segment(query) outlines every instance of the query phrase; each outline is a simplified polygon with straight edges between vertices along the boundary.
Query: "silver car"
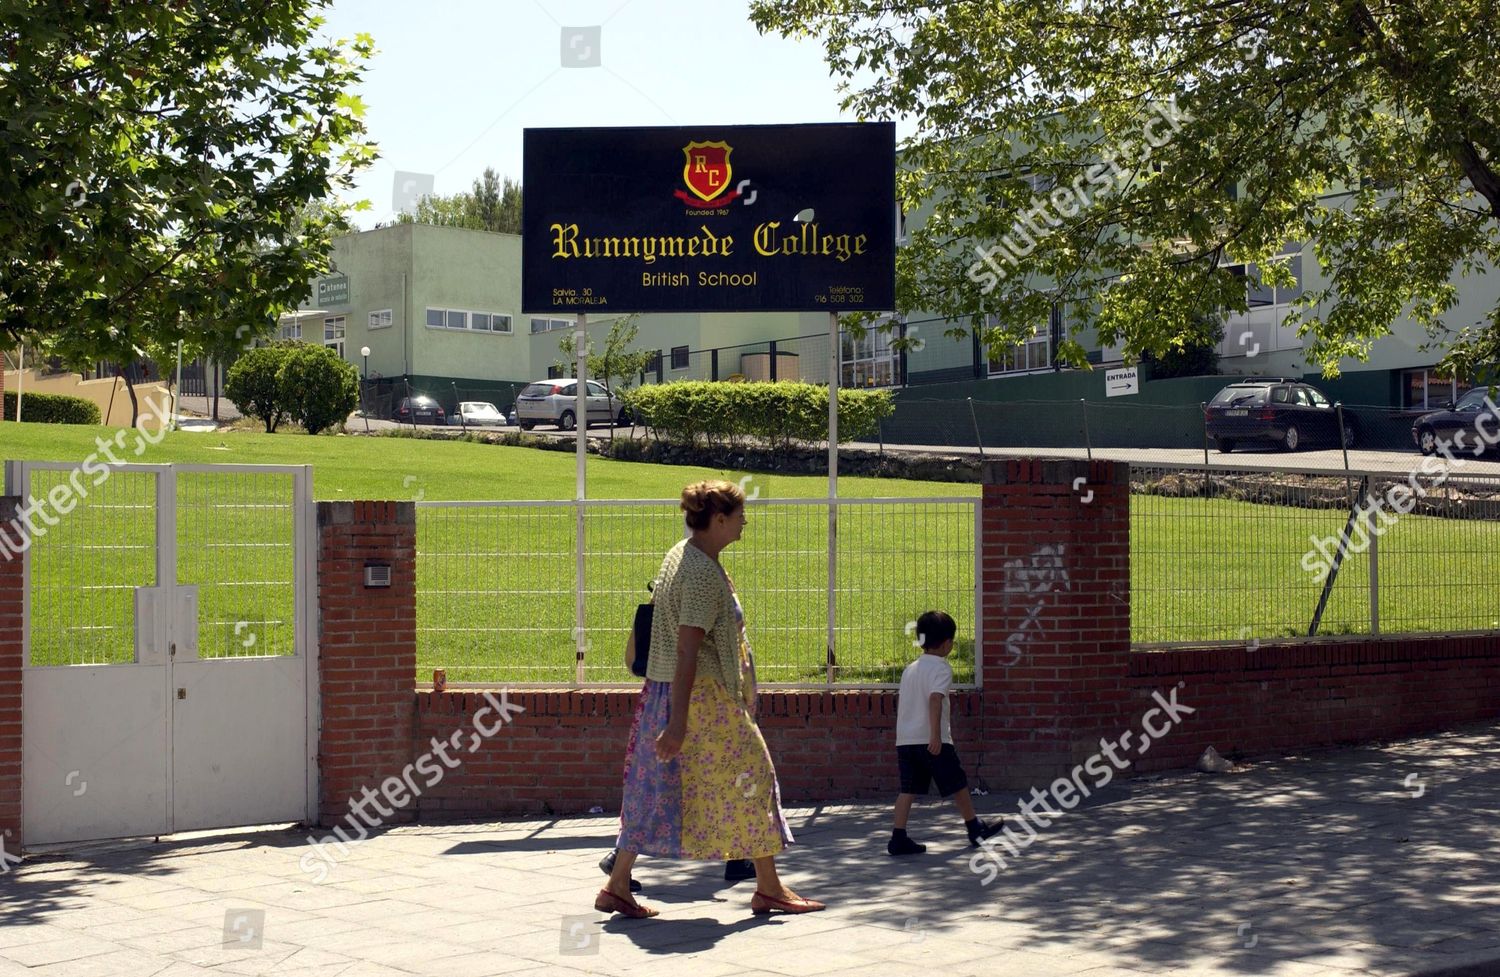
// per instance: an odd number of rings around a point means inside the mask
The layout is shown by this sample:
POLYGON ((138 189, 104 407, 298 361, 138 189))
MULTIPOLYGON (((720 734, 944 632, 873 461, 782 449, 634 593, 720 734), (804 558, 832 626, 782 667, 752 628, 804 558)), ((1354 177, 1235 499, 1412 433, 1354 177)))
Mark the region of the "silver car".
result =
MULTIPOLYGON (((533 382, 521 391, 516 400, 517 424, 524 430, 529 430, 539 424, 552 424, 563 430, 572 430, 576 422, 576 380, 569 378, 533 382)), ((625 423, 625 410, 621 399, 599 383, 591 380, 587 382, 587 420, 588 424, 603 423, 625 423)))
POLYGON ((493 404, 486 402, 460 402, 449 418, 449 424, 453 426, 503 426, 506 422, 506 418, 493 404))

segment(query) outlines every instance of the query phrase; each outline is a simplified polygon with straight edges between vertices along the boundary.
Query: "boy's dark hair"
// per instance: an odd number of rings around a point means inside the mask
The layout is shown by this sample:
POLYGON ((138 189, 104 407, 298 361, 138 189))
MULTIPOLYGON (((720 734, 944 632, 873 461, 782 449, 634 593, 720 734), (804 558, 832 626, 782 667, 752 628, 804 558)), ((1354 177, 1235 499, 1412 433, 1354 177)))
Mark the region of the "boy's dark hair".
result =
POLYGON ((934 648, 955 637, 957 629, 956 623, 952 617, 944 611, 930 610, 921 614, 916 623, 916 632, 918 640, 924 650, 934 648))

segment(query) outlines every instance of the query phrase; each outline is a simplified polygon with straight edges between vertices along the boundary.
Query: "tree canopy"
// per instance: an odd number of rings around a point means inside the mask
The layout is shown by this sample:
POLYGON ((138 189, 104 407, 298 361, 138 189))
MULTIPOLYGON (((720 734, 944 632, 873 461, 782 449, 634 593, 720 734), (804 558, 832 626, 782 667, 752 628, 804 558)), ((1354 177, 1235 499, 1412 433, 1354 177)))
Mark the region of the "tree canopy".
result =
POLYGON ((225 3, 208 0, 0 0, 0 332, 41 344, 74 365, 107 359, 121 364, 184 339, 192 349, 241 348, 304 298, 310 280, 327 268, 333 236, 349 228, 342 207, 321 205, 376 156, 365 137, 364 104, 352 92, 374 47, 368 35, 337 43, 320 38, 322 0, 225 3))
MULTIPOLYGON (((1428 327, 1448 366, 1463 372, 1500 359, 1499 309, 1478 323, 1447 322, 1458 293, 1453 276, 1480 273, 1496 264, 1496 218, 1500 213, 1500 63, 1489 3, 1478 0, 1336 0, 1327 4, 1238 0, 963 0, 937 5, 908 0, 753 0, 750 17, 761 30, 822 39, 832 73, 844 84, 845 106, 864 118, 912 118, 917 130, 903 150, 899 191, 905 207, 927 217, 897 258, 901 310, 930 310, 976 326, 995 314, 1003 326, 986 334, 996 344, 1021 340, 1056 300, 1073 321, 1093 321, 1102 344, 1121 345, 1128 357, 1201 343, 1209 316, 1246 309, 1246 283, 1229 266, 1246 265, 1250 281, 1291 286, 1291 271, 1276 256, 1303 245, 1327 276, 1305 291, 1291 321, 1305 331, 1304 359, 1333 375, 1342 357, 1359 358, 1405 314, 1428 327)), ((1073 340, 1059 349, 1063 359, 1081 364, 1085 350, 1073 340)))
POLYGON ((420 199, 413 212, 403 212, 396 217, 396 223, 412 223, 521 234, 521 184, 506 177, 502 179, 493 168, 487 167, 482 176, 474 181, 471 190, 447 196, 427 196, 420 199))

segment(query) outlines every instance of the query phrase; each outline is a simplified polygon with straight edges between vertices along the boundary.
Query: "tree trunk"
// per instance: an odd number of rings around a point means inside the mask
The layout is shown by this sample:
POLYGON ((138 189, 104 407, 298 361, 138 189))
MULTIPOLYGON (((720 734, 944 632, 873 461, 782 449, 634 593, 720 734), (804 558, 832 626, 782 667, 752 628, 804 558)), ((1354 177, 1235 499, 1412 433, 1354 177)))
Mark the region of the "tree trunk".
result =
POLYGON ((127 387, 127 391, 131 404, 131 426, 136 427, 138 423, 139 413, 139 405, 132 375, 134 371, 133 365, 122 373, 127 387))

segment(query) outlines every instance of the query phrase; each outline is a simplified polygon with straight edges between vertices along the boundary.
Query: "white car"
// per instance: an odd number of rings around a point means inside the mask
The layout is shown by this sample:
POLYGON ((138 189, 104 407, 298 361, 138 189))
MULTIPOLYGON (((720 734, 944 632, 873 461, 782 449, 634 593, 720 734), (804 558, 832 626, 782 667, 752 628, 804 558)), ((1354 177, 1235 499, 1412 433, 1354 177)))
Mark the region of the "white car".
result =
POLYGON ((506 417, 490 402, 460 402, 449 418, 449 424, 455 426, 502 426, 506 424, 506 417))
MULTIPOLYGON (((516 400, 517 424, 524 430, 530 430, 538 424, 556 425, 561 431, 574 429, 576 417, 576 380, 569 378, 534 382, 522 390, 516 400)), ((587 384, 587 401, 588 423, 625 424, 626 413, 621 399, 597 382, 590 380, 587 384)))

